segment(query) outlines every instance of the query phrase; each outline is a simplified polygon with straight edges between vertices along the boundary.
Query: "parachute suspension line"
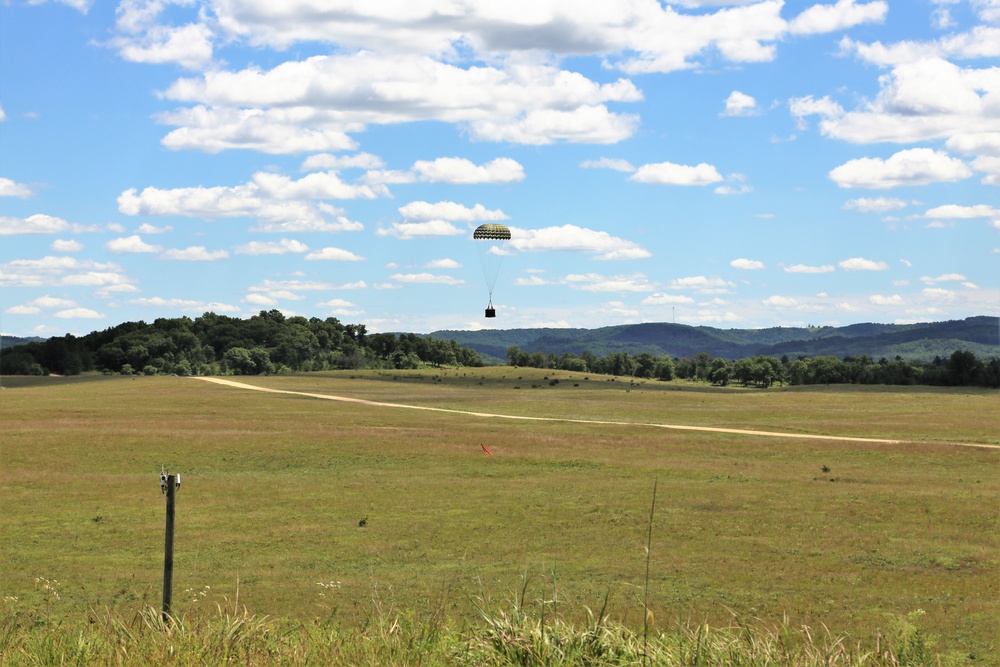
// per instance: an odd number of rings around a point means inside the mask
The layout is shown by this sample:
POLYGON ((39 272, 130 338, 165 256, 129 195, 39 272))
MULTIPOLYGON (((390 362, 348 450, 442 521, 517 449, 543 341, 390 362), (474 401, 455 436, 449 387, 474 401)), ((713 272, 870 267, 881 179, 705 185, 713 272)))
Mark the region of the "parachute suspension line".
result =
POLYGON ((492 295, 504 255, 507 242, 511 239, 510 230, 504 225, 492 223, 488 223, 479 226, 473 233, 473 239, 476 243, 482 265, 489 298, 489 304, 486 310, 486 318, 495 317, 495 310, 492 303, 492 295))

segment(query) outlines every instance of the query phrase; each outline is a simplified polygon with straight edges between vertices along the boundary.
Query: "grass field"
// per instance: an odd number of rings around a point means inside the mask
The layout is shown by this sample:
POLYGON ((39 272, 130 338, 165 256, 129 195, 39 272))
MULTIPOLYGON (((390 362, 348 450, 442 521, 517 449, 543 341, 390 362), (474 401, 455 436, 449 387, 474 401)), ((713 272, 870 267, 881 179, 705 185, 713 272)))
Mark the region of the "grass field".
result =
POLYGON ((177 498, 174 609, 188 615, 239 601, 252 613, 295 619, 334 618, 348 626, 370 621, 373 611, 446 616, 458 624, 475 622, 480 605, 524 600, 543 615, 581 622, 607 598, 610 618, 641 631, 647 603, 660 629, 682 620, 726 624, 736 617, 829 630, 857 641, 875 642, 877 633, 911 613, 946 664, 1000 665, 1000 449, 965 444, 1000 445, 1000 403, 996 391, 830 387, 752 391, 507 368, 336 373, 234 379, 272 388, 413 405, 522 416, 721 427, 905 441, 891 444, 666 430, 649 426, 513 420, 325 401, 291 394, 264 394, 178 377, 3 379, 0 505, 0 609, 49 621, 82 617, 95 608, 134 609, 160 604, 165 506, 157 483, 161 465, 184 476, 177 498), (658 491, 650 533, 654 482, 658 491))

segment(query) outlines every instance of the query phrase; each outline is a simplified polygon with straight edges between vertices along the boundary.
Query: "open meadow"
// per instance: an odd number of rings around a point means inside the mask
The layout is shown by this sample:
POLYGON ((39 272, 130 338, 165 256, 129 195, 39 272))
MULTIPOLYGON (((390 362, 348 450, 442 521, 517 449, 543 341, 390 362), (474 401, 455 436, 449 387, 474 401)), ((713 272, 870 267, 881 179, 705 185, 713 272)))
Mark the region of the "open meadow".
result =
POLYGON ((721 626, 748 619, 765 627, 802 628, 872 646, 902 618, 913 621, 941 665, 1000 665, 1000 399, 996 391, 874 387, 826 387, 726 390, 679 382, 642 382, 538 369, 501 367, 347 372, 227 379, 274 389, 452 410, 445 412, 323 400, 294 393, 263 393, 182 377, 5 378, 0 398, 0 614, 29 621, 0 630, 0 657, 13 661, 24 627, 77 622, 107 608, 126 615, 160 603, 165 505, 158 479, 162 467, 183 475, 177 498, 173 612, 190 618, 239 605, 252 614, 305 622, 323 618, 351 628, 398 615, 426 625, 444 619, 458 629, 482 621, 482 609, 524 609, 569 623, 593 624, 587 609, 640 632, 703 623, 721 626), (793 438, 661 428, 650 423, 793 433, 793 438), (462 411, 555 420, 521 420, 469 415, 462 411), (809 439, 814 434, 900 442, 809 439))

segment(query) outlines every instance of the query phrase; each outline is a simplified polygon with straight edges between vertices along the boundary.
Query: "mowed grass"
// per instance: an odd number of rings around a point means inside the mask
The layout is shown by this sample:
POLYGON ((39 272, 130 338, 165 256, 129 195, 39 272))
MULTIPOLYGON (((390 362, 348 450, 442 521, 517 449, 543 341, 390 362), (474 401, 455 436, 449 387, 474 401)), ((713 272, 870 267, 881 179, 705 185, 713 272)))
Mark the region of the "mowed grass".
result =
POLYGON ((1000 433, 999 395, 989 391, 825 387, 808 390, 720 391, 682 383, 635 382, 533 369, 492 368, 338 373, 235 379, 278 389, 468 411, 540 417, 709 426, 906 440, 898 445, 777 438, 558 421, 522 421, 361 405, 224 387, 189 378, 50 378, 26 387, 7 377, 0 398, 0 590, 8 609, 69 618, 104 605, 127 609, 159 604, 162 578, 164 503, 157 481, 161 465, 184 476, 177 498, 174 609, 191 614, 238 600, 253 613, 301 619, 334 617, 349 625, 369 620, 373 609, 445 614, 459 622, 475 622, 475 602, 519 599, 570 620, 581 620, 607 598, 611 618, 641 629, 644 617, 646 550, 654 482, 658 485, 650 548, 648 604, 659 627, 680 619, 726 623, 735 615, 820 628, 868 642, 897 618, 922 609, 919 625, 945 657, 999 665, 1000 561, 997 548, 1000 451, 955 443, 997 444, 1000 433))

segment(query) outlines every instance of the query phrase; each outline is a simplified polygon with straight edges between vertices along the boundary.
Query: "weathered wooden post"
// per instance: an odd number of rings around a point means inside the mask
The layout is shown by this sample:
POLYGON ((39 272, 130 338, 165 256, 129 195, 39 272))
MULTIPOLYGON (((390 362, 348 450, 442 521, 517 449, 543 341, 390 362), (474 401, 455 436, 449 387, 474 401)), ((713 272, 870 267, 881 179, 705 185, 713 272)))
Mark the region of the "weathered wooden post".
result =
POLYGON ((168 622, 171 610, 172 594, 174 524, 176 490, 180 484, 180 475, 167 474, 161 471, 160 481, 162 493, 166 493, 166 516, 164 562, 162 610, 161 618, 164 623, 168 622))

